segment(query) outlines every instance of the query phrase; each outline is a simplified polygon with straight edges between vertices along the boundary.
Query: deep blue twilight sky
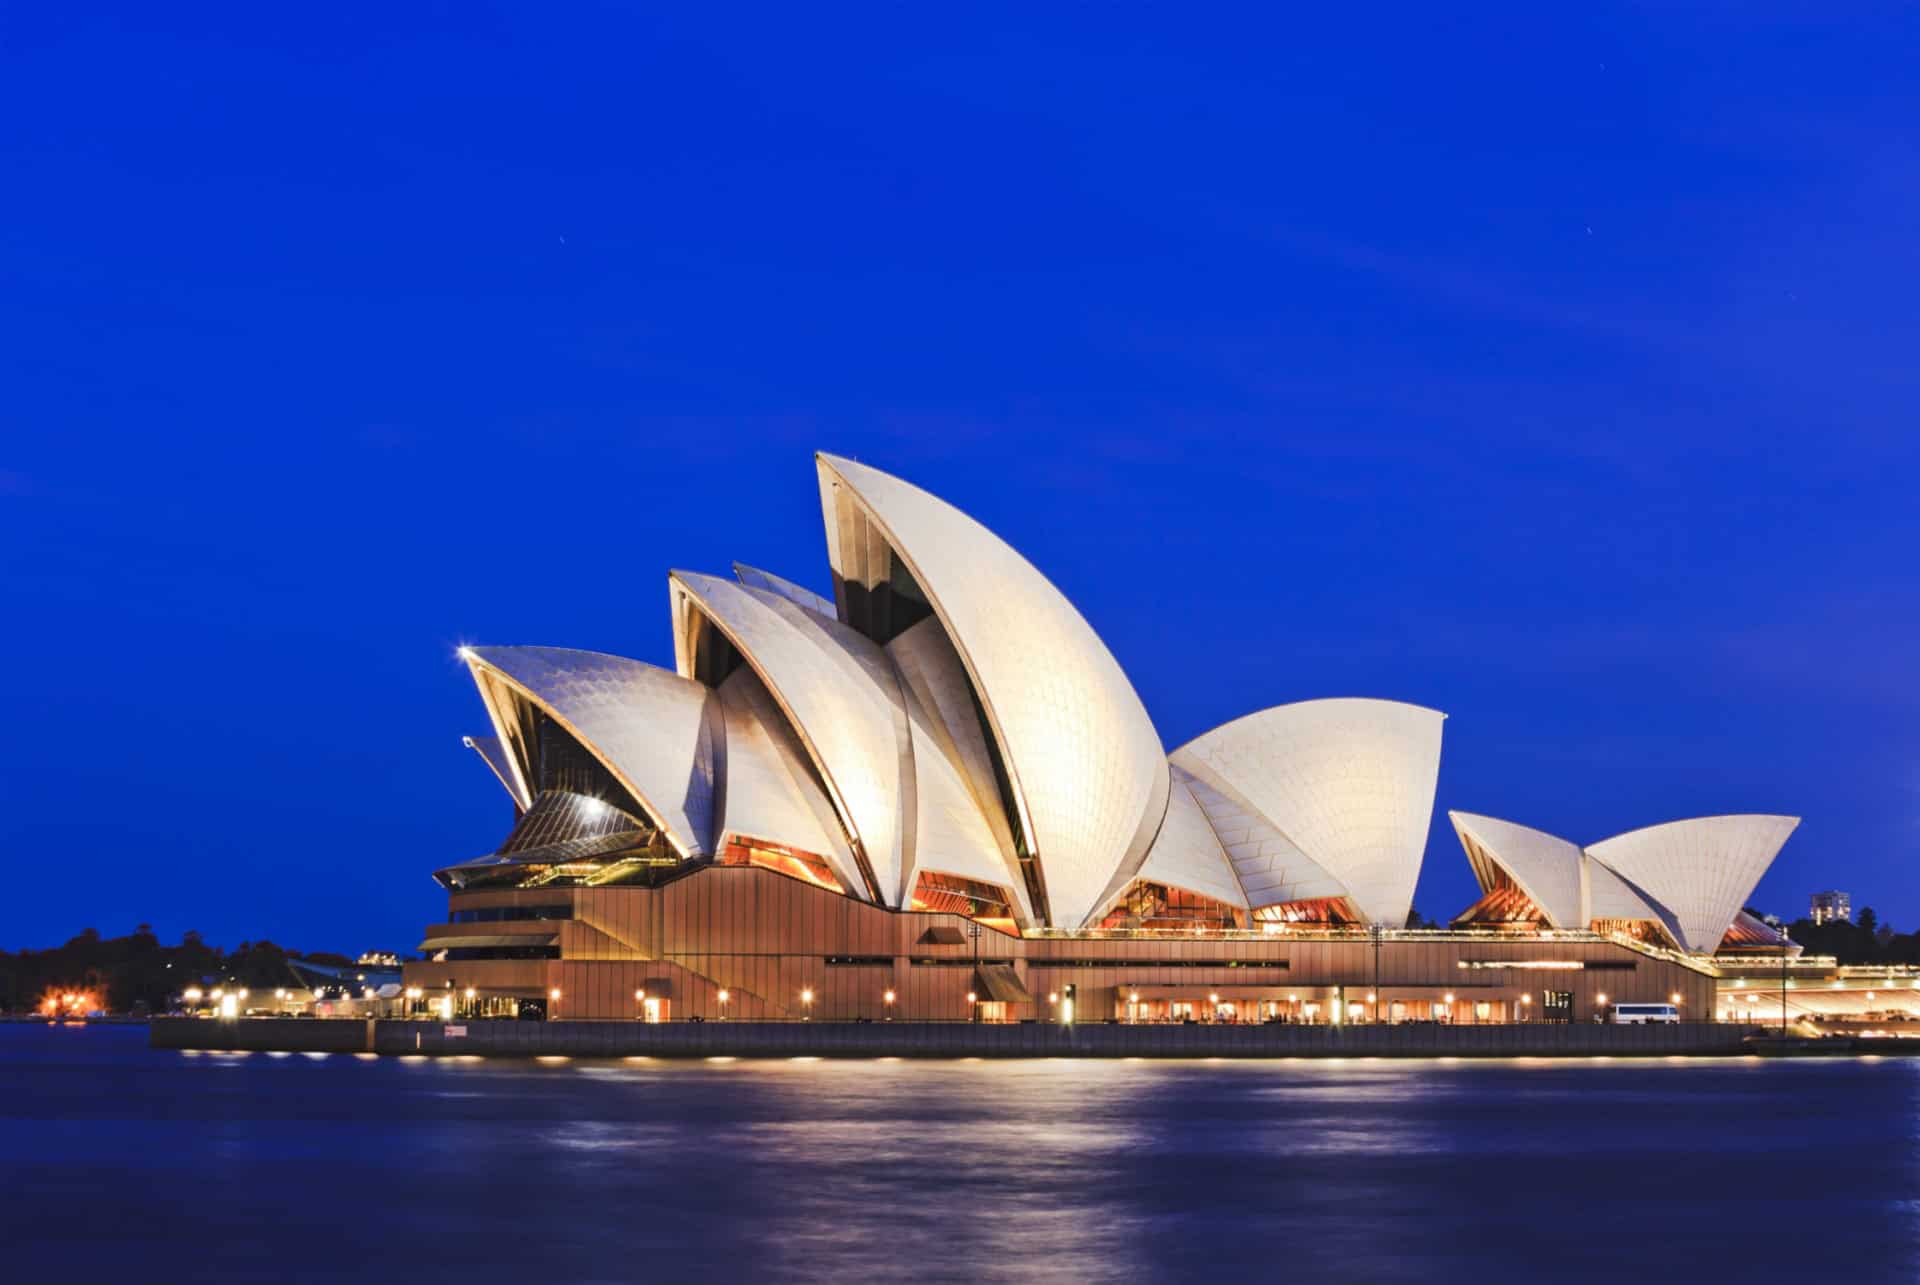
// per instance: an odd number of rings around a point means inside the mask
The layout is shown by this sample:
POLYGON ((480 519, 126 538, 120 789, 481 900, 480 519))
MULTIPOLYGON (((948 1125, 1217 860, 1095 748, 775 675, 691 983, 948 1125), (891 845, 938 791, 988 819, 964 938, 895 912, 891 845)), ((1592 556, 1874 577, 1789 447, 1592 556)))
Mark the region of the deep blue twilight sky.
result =
POLYGON ((883 6, 874 9, 456 5, 15 7, 0 34, 0 228, 0 661, 13 680, 0 756, 0 946, 52 945, 88 925, 332 949, 411 948, 446 904, 429 871, 491 849, 511 818, 504 795, 458 740, 485 717, 452 651, 462 641, 585 646, 671 665, 666 569, 724 571, 736 556, 830 592, 811 451, 844 452, 928 486, 1006 537, 1069 594, 1130 672, 1168 747, 1258 706, 1332 694, 1404 698, 1451 714, 1419 907, 1444 918, 1473 898, 1446 807, 1491 812, 1584 841, 1682 815, 1760 809, 1807 817, 1757 894, 1763 908, 1802 914, 1808 891, 1838 884, 1906 929, 1920 921, 1920 689, 1915 673, 1920 272, 1920 19, 1898 7, 1743 4, 1483 8, 883 6))

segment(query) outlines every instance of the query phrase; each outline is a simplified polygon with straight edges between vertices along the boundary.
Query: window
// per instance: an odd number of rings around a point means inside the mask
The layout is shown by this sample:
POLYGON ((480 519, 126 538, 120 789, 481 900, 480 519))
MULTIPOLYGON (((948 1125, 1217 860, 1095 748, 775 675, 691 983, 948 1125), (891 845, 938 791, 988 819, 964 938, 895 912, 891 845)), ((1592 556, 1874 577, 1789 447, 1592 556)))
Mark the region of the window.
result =
POLYGON ((555 920, 572 920, 572 903, 478 907, 455 910, 449 916, 448 923, 472 923, 555 920))

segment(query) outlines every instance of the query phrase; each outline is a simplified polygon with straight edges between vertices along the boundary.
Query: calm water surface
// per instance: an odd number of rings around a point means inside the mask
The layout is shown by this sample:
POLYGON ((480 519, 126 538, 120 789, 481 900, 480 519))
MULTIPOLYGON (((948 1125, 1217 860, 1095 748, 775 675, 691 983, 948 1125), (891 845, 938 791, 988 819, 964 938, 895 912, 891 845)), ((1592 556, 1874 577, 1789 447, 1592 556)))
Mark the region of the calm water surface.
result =
POLYGON ((1752 1282, 1770 1264, 1798 1280, 1912 1281, 1920 1277, 1920 1061, 1222 1062, 441 1061, 314 1055, 203 1055, 148 1051, 143 1028, 0 1027, 0 1256, 14 1279, 273 1281, 1007 1280, 1212 1279, 1447 1281, 1752 1282))

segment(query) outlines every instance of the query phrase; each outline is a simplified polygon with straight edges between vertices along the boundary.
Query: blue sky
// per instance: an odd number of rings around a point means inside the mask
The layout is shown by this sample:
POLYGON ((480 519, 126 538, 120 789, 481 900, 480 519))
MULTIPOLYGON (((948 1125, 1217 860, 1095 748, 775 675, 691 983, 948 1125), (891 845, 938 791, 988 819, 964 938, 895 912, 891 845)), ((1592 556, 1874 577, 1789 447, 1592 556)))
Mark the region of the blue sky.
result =
POLYGON ((1756 809, 1806 816, 1756 899, 1782 913, 1836 884, 1906 929, 1920 921, 1916 291, 1920 21, 1897 6, 1740 5, 1291 11, 1109 6, 719 10, 462 6, 62 8, 12 14, 0 36, 0 162, 11 182, 0 261, 0 635, 14 718, 0 748, 0 945, 49 945, 88 925, 336 949, 409 948, 445 907, 430 870, 490 850, 510 820, 505 798, 459 742, 484 716, 452 653, 460 641, 576 645, 671 664, 666 569, 724 570, 737 557, 829 591, 811 451, 851 454, 937 491, 1006 537, 1074 599, 1132 676, 1168 747, 1255 707, 1330 694, 1403 698, 1451 715, 1419 907, 1444 919, 1474 895, 1445 808, 1493 813, 1584 841, 1677 816, 1756 809))

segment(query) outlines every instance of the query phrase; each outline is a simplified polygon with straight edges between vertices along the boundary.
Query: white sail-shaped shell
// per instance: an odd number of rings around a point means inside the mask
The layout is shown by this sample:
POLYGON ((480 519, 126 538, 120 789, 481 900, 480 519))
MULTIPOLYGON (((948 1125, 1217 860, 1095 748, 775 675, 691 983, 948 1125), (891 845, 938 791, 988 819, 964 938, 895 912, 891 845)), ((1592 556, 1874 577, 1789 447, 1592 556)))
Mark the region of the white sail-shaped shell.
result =
POLYGON ((1690 951, 1714 952, 1748 897, 1800 821, 1797 817, 1749 814, 1694 818, 1635 830, 1588 846, 1585 851, 1668 908, 1677 922, 1682 945, 1690 951))
POLYGON ((1366 921, 1399 927, 1408 916, 1424 852, 1437 781, 1443 713, 1403 703, 1368 699, 1327 699, 1280 706, 1249 715, 1198 737, 1171 756, 1174 764, 1245 801, 1344 888, 1366 921))
POLYGON ((898 681, 882 649, 849 627, 803 608, 777 594, 692 572, 672 573, 677 661, 682 673, 693 676, 692 634, 696 612, 712 622, 758 675, 810 753, 863 866, 873 899, 895 905, 911 827, 912 775, 906 712, 898 681))
POLYGON ((1144 707, 1117 662, 1089 625, 1049 581, 1001 539, 953 506, 897 478, 842 458, 820 455, 818 461, 838 598, 844 620, 897 558, 942 625, 967 671, 1003 762, 1012 798, 1012 823, 1039 867, 1048 920, 1056 927, 1078 927, 1092 916, 1116 870, 1137 864, 1164 817, 1170 783, 1163 748, 1144 707))
MULTIPOLYGON (((501 682, 543 710, 601 762, 647 811, 682 857, 707 855, 713 851, 714 746, 718 716, 709 688, 665 670, 629 659, 593 652, 534 646, 463 648, 462 654, 487 700, 498 729, 504 725, 491 682, 501 682)), ((531 785, 523 780, 520 790, 531 799, 531 785)))
POLYGON ((1544 832, 1507 821, 1456 811, 1448 813, 1483 891, 1491 891, 1497 881, 1496 871, 1487 867, 1489 862, 1498 867, 1546 916, 1551 926, 1566 929, 1585 929, 1589 917, 1582 913, 1581 870, 1583 855, 1579 846, 1544 832))

